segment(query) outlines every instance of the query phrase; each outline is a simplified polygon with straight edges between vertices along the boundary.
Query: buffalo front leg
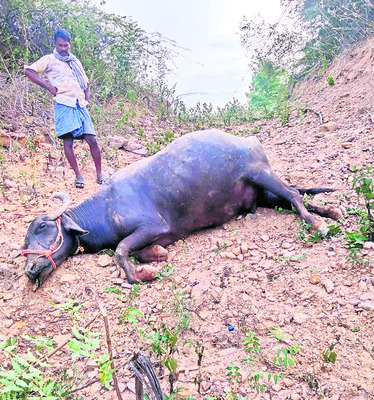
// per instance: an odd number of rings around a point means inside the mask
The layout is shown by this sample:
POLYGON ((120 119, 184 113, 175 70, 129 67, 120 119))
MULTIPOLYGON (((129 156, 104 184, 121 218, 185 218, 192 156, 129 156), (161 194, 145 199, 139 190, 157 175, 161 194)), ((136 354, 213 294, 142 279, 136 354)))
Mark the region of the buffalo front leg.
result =
MULTIPOLYGON (((138 253, 142 254, 141 248, 142 249, 151 243, 162 234, 159 232, 155 233, 148 229, 143 228, 143 229, 134 231, 133 233, 121 241, 116 248, 115 255, 116 262, 124 269, 128 282, 132 284, 141 281, 148 281, 156 278, 157 269, 151 266, 141 266, 135 270, 135 265, 131 262, 129 256, 138 251, 138 253)), ((143 260, 151 261, 151 257, 143 257, 143 260)), ((155 252, 150 251, 151 255, 155 252)), ((146 252, 142 255, 145 256, 146 252)))
POLYGON ((303 203, 302 197, 297 190, 284 184, 275 173, 271 169, 269 165, 263 164, 253 166, 245 178, 248 179, 249 183, 256 185, 265 189, 293 204, 303 220, 304 220, 309 224, 311 224, 312 228, 321 232, 326 235, 328 231, 325 222, 314 216, 309 212, 303 203))

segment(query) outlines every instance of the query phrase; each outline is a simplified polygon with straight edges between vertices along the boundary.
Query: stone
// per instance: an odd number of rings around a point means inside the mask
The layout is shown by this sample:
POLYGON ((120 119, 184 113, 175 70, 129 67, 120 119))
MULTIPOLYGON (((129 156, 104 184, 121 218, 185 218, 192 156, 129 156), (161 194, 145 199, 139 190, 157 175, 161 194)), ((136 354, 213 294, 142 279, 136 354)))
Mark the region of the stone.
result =
POLYGON ((283 383, 284 383, 286 387, 290 387, 294 385, 294 381, 293 380, 286 377, 284 378, 283 379, 283 383))
POLYGON ((3 296, 3 300, 6 301, 13 299, 14 295, 13 297, 13 293, 5 293, 3 296))
POLYGON ((327 292, 328 293, 332 293, 334 291, 335 287, 333 281, 327 278, 325 278, 322 282, 322 284, 325 288, 327 292))
POLYGON ((236 259, 236 255, 234 253, 230 252, 226 252, 228 251, 225 252, 221 252, 220 254, 222 258, 235 259, 236 259))
POLYGON ((127 390, 128 388, 131 392, 136 393, 135 387, 135 383, 133 382, 128 382, 126 386, 127 386, 127 390))
POLYGON ((234 247, 232 250, 232 253, 237 256, 241 254, 241 248, 239 245, 238 247, 234 247))
POLYGON ((107 254, 103 254, 99 256, 97 262, 100 267, 106 267, 112 264, 113 260, 112 257, 107 254))
POLYGON ((374 309, 374 301, 367 300, 367 301, 360 302, 358 306, 364 310, 369 311, 374 309))
POLYGON ((248 280, 255 281, 259 281, 260 279, 257 273, 255 272, 249 272, 246 277, 247 277, 248 280))
POLYGON ((193 297, 198 298, 205 292, 207 292, 211 286, 211 282, 210 281, 206 281, 196 285, 192 288, 192 292, 191 293, 193 297))
POLYGON ((283 387, 279 384, 274 384, 273 386, 272 384, 272 388, 275 392, 279 392, 282 388, 283 387))
POLYGON ((109 147, 113 147, 118 149, 123 148, 126 144, 127 142, 123 137, 117 136, 110 138, 109 144, 108 142, 109 147))
POLYGON ((327 123, 320 125, 319 130, 321 132, 332 132, 338 129, 338 124, 334 122, 327 122, 327 123))
POLYGON ((139 148, 141 149, 134 149, 132 152, 132 153, 143 156, 147 156, 148 154, 148 150, 144 148, 139 148))
POLYGON ((219 356, 222 358, 224 358, 230 355, 234 354, 238 352, 238 348, 232 347, 234 348, 227 348, 220 351, 219 352, 219 356))
POLYGON ((311 274, 309 278, 310 283, 315 285, 316 284, 320 283, 321 281, 321 277, 319 273, 318 272, 315 272, 311 273, 311 274))

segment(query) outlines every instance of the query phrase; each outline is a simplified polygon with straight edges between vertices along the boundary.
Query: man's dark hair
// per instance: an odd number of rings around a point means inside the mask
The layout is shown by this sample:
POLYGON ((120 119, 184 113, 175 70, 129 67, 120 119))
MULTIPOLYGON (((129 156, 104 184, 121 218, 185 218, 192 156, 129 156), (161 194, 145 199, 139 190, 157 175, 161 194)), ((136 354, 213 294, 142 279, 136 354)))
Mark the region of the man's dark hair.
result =
POLYGON ((57 42, 55 41, 59 38, 69 42, 71 41, 71 38, 69 32, 63 29, 60 29, 56 31, 54 35, 54 41, 57 42))

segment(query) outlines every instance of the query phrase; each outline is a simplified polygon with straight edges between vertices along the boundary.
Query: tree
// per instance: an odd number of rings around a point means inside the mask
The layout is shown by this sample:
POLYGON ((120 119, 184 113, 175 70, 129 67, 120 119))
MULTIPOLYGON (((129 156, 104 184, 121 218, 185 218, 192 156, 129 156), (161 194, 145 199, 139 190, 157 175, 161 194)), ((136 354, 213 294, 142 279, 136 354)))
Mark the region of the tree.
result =
POLYGON ((0 6, 2 10, 0 17, 0 70, 6 71, 14 75, 23 70, 23 65, 33 61, 46 54, 50 53, 53 48, 53 33, 59 27, 67 29, 71 33, 73 41, 73 51, 82 62, 86 69, 96 94, 105 98, 119 92, 124 93, 133 85, 145 86, 156 77, 163 77, 169 72, 168 63, 172 60, 174 43, 166 40, 159 34, 149 34, 139 27, 137 23, 128 18, 106 13, 95 6, 88 0, 77 0, 73 2, 68 2, 61 0, 0 0, 0 6))
POLYGON ((258 16, 251 20, 244 19, 240 27, 242 34, 241 40, 249 55, 250 65, 256 68, 267 59, 279 67, 285 68, 291 73, 299 77, 311 71, 325 67, 339 54, 346 48, 366 39, 374 34, 374 8, 371 0, 280 0, 284 8, 282 14, 276 23, 265 22, 262 17, 258 16))
POLYGON ((258 113, 258 117, 273 117, 276 110, 280 116, 285 118, 284 123, 288 121, 287 113, 288 105, 287 100, 289 93, 288 89, 290 85, 290 75, 284 70, 275 66, 272 62, 266 61, 260 67, 258 71, 253 77, 250 91, 248 94, 250 110, 258 113))

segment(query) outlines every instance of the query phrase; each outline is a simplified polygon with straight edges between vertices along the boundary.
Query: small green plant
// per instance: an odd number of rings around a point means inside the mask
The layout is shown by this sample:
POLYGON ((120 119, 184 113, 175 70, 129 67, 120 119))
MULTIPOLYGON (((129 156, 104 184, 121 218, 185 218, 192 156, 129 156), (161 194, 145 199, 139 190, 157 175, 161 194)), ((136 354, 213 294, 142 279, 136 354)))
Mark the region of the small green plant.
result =
POLYGON ((179 288, 175 291, 173 291, 173 310, 174 314, 177 318, 177 328, 179 332, 186 332, 190 328, 191 318, 191 310, 195 299, 189 297, 186 293, 182 292, 179 288))
POLYGON ((72 400, 77 399, 70 394, 71 388, 80 382, 76 369, 73 367, 73 376, 70 376, 62 371, 51 376, 48 372, 50 366, 45 360, 51 344, 47 338, 36 338, 26 335, 26 339, 36 345, 33 351, 28 350, 27 354, 22 354, 17 338, 4 340, 0 345, 0 349, 9 361, 4 364, 4 366, 0 364, 0 398, 3 400, 10 400, 43 399, 54 400, 61 399, 72 400), (47 342, 47 346, 42 345, 47 342))
POLYGON ((366 257, 361 257, 361 251, 366 241, 374 241, 374 218, 372 212, 374 208, 374 186, 373 182, 374 176, 373 169, 369 167, 359 171, 354 165, 352 169, 353 175, 353 184, 352 186, 356 193, 358 202, 362 197, 364 201, 365 209, 356 208, 349 211, 350 215, 356 215, 358 219, 358 230, 351 232, 346 231, 345 241, 349 251, 347 259, 354 264, 363 264, 367 265, 369 261, 366 257))
POLYGON ((176 372, 178 364, 176 360, 173 355, 177 349, 178 333, 176 329, 171 329, 167 327, 164 323, 161 323, 160 329, 156 330, 147 336, 147 340, 148 339, 152 340, 151 346, 152 352, 158 356, 161 360, 162 364, 168 369, 169 373, 170 392, 173 392, 173 385, 176 378, 176 372))
POLYGON ((170 143, 171 143, 174 137, 174 133, 172 131, 168 130, 162 134, 164 135, 160 134, 153 139, 155 140, 147 142, 146 145, 147 150, 151 155, 156 153, 166 146, 170 143))
POLYGON ((81 327, 76 328, 72 327, 73 338, 66 344, 72 351, 72 358, 82 358, 80 357, 96 358, 95 350, 97 350, 101 341, 100 336, 103 335, 99 332, 91 332, 89 329, 81 327))
POLYGON ((276 205, 275 209, 277 212, 287 214, 295 214, 295 210, 294 209, 290 210, 281 208, 283 207, 277 206, 276 205))
POLYGON ((335 83, 334 79, 333 77, 329 75, 326 79, 329 86, 333 86, 335 83))
POLYGON ((80 313, 79 312, 83 306, 82 304, 77 304, 77 302, 72 300, 71 301, 57 305, 52 302, 50 302, 51 304, 60 310, 69 314, 71 320, 77 320, 81 319, 80 313))
MULTIPOLYGON (((278 344, 276 345, 277 349, 277 353, 272 362, 267 360, 262 351, 258 337, 249 329, 245 329, 246 337, 243 342, 247 356, 242 359, 242 364, 249 368, 249 373, 244 378, 240 374, 240 381, 244 383, 244 382, 248 381, 251 389, 257 391, 257 393, 264 392, 266 386, 264 374, 261 364, 264 364, 276 371, 275 373, 271 371, 267 373, 267 382, 272 382, 277 383, 279 378, 283 378, 284 377, 283 373, 286 369, 294 366, 295 362, 294 358, 298 353, 300 346, 294 346, 282 347, 278 344)), ((284 340, 284 336, 282 330, 279 328, 273 328, 269 334, 280 342, 284 340)), ((239 379, 236 376, 235 371, 240 372, 232 365, 226 368, 232 372, 233 379, 239 379)))
POLYGON ((114 286, 110 287, 106 287, 105 289, 106 293, 114 293, 118 295, 122 293, 121 292, 117 287, 113 287, 114 286))
POLYGON ((306 223, 303 219, 302 221, 298 220, 298 230, 296 234, 296 237, 301 240, 305 243, 318 243, 324 239, 328 239, 341 233, 341 228, 336 224, 331 224, 327 226, 328 231, 326 236, 321 232, 316 230, 310 233, 312 226, 310 223, 306 223))
POLYGON ((157 271, 156 276, 159 280, 159 281, 163 281, 165 277, 166 278, 174 275, 174 268, 173 264, 168 264, 162 269, 158 272, 157 271))
POLYGON ((122 322, 129 322, 136 326, 138 325, 137 317, 142 318, 144 317, 143 313, 142 313, 136 308, 129 308, 131 309, 127 309, 125 313, 121 319, 122 322))
POLYGON ((98 365, 99 369, 99 376, 102 383, 104 387, 108 390, 110 389, 110 384, 113 379, 113 375, 116 370, 116 369, 111 368, 112 362, 114 361, 109 359, 110 356, 109 353, 104 355, 95 361, 98 365))
POLYGON ((337 353, 333 351, 335 344, 332 344, 326 348, 322 353, 322 356, 325 362, 331 362, 331 363, 335 364, 337 357, 337 353))
POLYGON ((227 367, 226 368, 227 371, 226 375, 229 379, 231 383, 232 382, 240 383, 242 378, 242 375, 238 366, 235 366, 231 361, 231 364, 227 367))
POLYGON ((306 253, 301 254, 303 255, 291 255, 288 257, 283 256, 281 257, 275 257, 274 260, 277 261, 283 261, 287 264, 289 265, 291 262, 295 262, 299 263, 304 259, 307 257, 306 253))

